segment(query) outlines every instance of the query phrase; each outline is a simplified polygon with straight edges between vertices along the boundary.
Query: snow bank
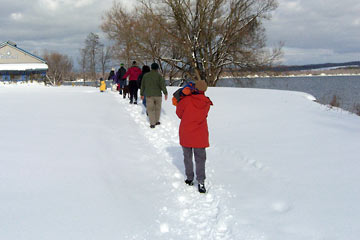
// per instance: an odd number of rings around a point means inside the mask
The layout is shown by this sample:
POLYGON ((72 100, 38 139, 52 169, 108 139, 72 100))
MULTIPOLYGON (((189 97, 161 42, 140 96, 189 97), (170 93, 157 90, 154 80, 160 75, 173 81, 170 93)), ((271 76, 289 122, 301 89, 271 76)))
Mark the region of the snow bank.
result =
POLYGON ((28 87, 41 87, 45 86, 45 84, 44 82, 30 81, 20 81, 16 82, 6 81, 0 81, 0 86, 2 87, 11 88, 28 87))

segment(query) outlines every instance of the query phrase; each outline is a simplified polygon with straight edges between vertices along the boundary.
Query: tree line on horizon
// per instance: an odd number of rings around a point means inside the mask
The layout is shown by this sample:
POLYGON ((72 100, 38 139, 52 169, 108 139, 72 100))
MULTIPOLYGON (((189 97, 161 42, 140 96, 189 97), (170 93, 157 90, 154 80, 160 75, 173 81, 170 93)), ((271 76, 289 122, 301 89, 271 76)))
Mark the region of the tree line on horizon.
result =
POLYGON ((264 70, 269 70, 277 72, 292 71, 293 71, 314 70, 324 68, 332 68, 336 67, 351 68, 359 68, 360 66, 360 61, 351 61, 351 62, 331 63, 312 64, 298 65, 283 65, 275 66, 268 68, 264 70))

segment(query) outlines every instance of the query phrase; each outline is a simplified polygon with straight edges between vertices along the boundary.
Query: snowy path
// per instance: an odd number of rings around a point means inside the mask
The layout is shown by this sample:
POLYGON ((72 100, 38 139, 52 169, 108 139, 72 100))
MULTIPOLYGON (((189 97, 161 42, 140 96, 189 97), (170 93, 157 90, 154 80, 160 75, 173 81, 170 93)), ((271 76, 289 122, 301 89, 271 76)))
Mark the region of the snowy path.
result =
MULTIPOLYGON (((220 196, 226 196, 222 187, 213 185, 207 180, 208 193, 204 195, 197 192, 196 184, 192 187, 187 186, 184 182, 184 169, 182 161, 182 151, 178 139, 178 121, 174 120, 174 113, 169 113, 162 109, 161 122, 162 124, 154 129, 150 129, 148 120, 145 114, 145 109, 141 104, 137 105, 130 105, 127 100, 122 99, 118 94, 113 93, 122 107, 123 107, 139 126, 144 136, 155 148, 159 156, 159 160, 162 164, 159 174, 162 175, 164 188, 169 190, 165 200, 168 204, 163 206, 158 221, 160 225, 160 230, 163 235, 163 239, 172 239, 173 237, 177 239, 208 239, 221 240, 233 239, 231 232, 232 218, 227 207, 224 203, 220 196)), ((207 169, 209 179, 211 179, 213 169, 207 169)))

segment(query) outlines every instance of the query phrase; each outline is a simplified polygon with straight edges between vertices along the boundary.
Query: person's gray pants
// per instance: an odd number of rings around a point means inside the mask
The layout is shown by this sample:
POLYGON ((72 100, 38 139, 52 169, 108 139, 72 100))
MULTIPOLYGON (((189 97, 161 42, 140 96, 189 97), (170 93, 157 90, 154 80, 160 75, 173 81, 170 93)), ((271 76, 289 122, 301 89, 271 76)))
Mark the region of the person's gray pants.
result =
POLYGON ((194 179, 193 160, 193 153, 194 153, 196 168, 196 180, 203 185, 206 178, 205 169, 206 156, 206 152, 205 148, 194 148, 182 147, 184 157, 185 173, 188 180, 192 180, 194 179))
POLYGON ((146 97, 147 105, 147 111, 150 123, 150 125, 155 125, 160 119, 161 108, 162 102, 162 97, 156 97, 152 96, 150 97, 146 97))

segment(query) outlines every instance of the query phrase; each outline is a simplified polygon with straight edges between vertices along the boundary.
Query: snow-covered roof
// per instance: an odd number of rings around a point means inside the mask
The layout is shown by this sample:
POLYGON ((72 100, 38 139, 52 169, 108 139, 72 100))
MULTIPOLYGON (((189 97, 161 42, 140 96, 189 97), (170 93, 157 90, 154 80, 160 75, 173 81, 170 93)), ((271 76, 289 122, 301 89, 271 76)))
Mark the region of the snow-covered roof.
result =
POLYGON ((31 63, 27 64, 23 63, 25 64, 0 64, 0 71, 18 71, 35 70, 46 70, 48 69, 48 65, 44 63, 31 63))

